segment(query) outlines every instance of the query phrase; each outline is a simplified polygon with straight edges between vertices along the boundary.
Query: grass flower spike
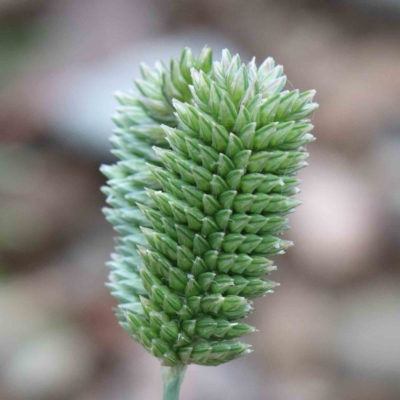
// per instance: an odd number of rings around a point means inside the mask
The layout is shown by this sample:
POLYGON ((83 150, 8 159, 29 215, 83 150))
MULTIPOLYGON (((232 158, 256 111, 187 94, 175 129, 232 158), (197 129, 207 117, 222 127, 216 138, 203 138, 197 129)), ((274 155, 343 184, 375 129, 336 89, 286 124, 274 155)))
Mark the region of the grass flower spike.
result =
POLYGON ((269 257, 283 253, 292 243, 278 236, 289 227, 286 215, 294 210, 301 202, 291 196, 299 192, 296 172, 307 165, 305 146, 315 139, 310 132, 313 127, 308 118, 317 107, 312 101, 315 91, 284 90, 286 79, 282 67, 269 57, 258 67, 254 59, 245 65, 239 57, 224 50, 220 62, 212 62, 211 50, 205 47, 196 59, 188 48, 183 51, 180 60, 172 59, 169 68, 158 62, 153 69, 141 65, 142 79, 135 82, 137 89, 133 94, 116 94, 121 105, 114 119, 117 126, 111 139, 114 154, 119 160, 116 164, 102 167, 102 171, 109 179, 104 191, 111 207, 104 210, 106 217, 120 234, 116 251, 109 263, 111 269, 109 287, 120 303, 116 313, 121 324, 131 336, 161 361, 164 368, 165 400, 177 399, 185 365, 192 364, 214 366, 235 359, 251 351, 250 346, 234 339, 252 333, 256 329, 241 321, 252 312, 252 299, 271 293, 277 284, 265 278, 275 267, 269 257))

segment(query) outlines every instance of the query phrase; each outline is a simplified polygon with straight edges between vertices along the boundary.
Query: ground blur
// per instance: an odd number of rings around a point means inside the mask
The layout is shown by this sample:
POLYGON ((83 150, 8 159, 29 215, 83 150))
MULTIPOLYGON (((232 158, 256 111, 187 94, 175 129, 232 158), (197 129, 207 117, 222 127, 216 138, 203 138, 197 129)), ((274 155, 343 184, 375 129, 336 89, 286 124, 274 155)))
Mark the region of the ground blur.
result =
POLYGON ((150 62, 176 55, 185 44, 199 50, 205 43, 215 48, 215 59, 224 46, 240 53, 245 61, 256 55, 258 62, 270 55, 283 65, 292 86, 304 90, 315 88, 320 108, 313 118, 317 142, 310 146, 310 167, 301 172, 303 204, 291 218, 292 229, 287 236, 297 245, 276 260, 279 268, 273 277, 282 284, 275 294, 256 301, 255 311, 250 320, 260 331, 248 338, 256 352, 219 368, 190 367, 182 391, 182 400, 398 400, 400 396, 400 139, 400 0, 275 1, 181 0, 0 0, 0 222, 0 400, 161 400, 161 379, 157 360, 150 356, 118 326, 111 309, 116 304, 104 286, 108 273, 105 263, 113 246, 113 231, 99 212, 105 201, 98 188, 105 182, 98 170, 99 164, 111 162, 108 140, 112 127, 109 117, 116 105, 110 93, 117 89, 129 91, 141 60, 150 62))

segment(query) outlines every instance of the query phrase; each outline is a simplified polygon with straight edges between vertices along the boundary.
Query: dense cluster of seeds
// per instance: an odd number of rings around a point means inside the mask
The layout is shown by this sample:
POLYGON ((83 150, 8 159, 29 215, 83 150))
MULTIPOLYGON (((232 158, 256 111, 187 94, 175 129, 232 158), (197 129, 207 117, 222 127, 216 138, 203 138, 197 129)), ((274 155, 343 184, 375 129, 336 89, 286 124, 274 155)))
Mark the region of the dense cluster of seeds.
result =
POLYGON ((122 326, 152 354, 161 359, 164 365, 190 364, 218 365, 250 352, 249 345, 232 340, 256 330, 239 320, 251 313, 251 299, 262 296, 272 291, 277 284, 263 277, 276 268, 267 257, 283 253, 292 243, 277 236, 289 227, 286 215, 301 203, 290 196, 298 193, 299 180, 294 177, 297 171, 307 165, 304 146, 315 139, 310 133, 313 127, 308 118, 318 105, 312 102, 315 91, 282 90, 287 82, 282 67, 268 57, 258 68, 254 59, 245 66, 238 55, 233 56, 225 49, 220 62, 212 62, 211 50, 205 47, 198 57, 194 57, 190 49, 184 49, 180 60, 173 59, 169 68, 158 62, 153 69, 141 65, 142 79, 135 82, 137 89, 133 94, 116 94, 120 105, 114 120, 117 126, 112 137, 113 153, 119 160, 116 164, 102 167, 102 171, 109 179, 104 191, 111 207, 104 210, 106 217, 121 235, 109 265, 111 269, 109 288, 120 303, 116 312, 122 326))

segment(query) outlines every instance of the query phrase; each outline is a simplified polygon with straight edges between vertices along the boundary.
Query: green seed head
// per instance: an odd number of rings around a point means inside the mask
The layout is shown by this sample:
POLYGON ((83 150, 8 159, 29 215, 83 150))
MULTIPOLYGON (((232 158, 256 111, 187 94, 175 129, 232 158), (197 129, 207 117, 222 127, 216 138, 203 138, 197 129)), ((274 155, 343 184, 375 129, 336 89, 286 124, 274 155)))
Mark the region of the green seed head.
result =
POLYGON ((153 69, 141 64, 142 79, 136 80, 136 91, 130 94, 115 94, 120 105, 113 119, 117 127, 111 139, 114 154, 119 160, 116 164, 100 168, 109 180, 104 190, 110 208, 104 209, 104 214, 120 235, 116 249, 109 263, 111 270, 108 286, 120 303, 115 313, 121 324, 131 336, 167 366, 183 364, 217 365, 232 360, 250 352, 249 345, 232 340, 257 330, 239 320, 252 313, 251 299, 270 294, 278 284, 265 278, 275 267, 268 257, 283 253, 293 243, 277 237, 289 227, 287 217, 301 202, 291 196, 297 194, 300 181, 295 178, 297 171, 307 165, 305 146, 315 139, 310 132, 313 127, 308 118, 319 105, 312 102, 315 91, 284 90, 286 79, 282 67, 269 57, 258 67, 254 59, 247 65, 224 49, 220 62, 212 62, 212 52, 206 46, 196 58, 190 49, 184 49, 180 59, 172 59, 169 68, 158 62, 153 69))

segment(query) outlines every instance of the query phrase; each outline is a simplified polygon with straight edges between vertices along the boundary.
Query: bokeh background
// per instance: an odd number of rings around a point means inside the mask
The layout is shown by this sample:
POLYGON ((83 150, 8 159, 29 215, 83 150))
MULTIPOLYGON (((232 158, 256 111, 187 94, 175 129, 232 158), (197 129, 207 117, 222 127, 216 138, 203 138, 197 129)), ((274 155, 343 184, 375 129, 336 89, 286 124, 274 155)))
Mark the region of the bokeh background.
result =
POLYGON ((141 60, 151 63, 178 54, 185 44, 197 51, 205 44, 214 47, 216 59, 224 46, 241 53, 243 61, 255 55, 259 61, 270 55, 283 65, 292 86, 304 90, 315 88, 320 106, 313 119, 317 141, 310 146, 310 167, 301 172, 304 205, 290 218, 293 228, 288 235, 297 245, 277 261, 279 269, 273 277, 283 285, 274 294, 258 301, 250 321, 261 330, 248 338, 257 350, 251 355, 218 368, 190 366, 182 391, 182 400, 400 400, 400 7, 400 0, 194 0, 0 0, 0 400, 161 400, 162 383, 157 360, 150 356, 119 327, 111 310, 115 303, 104 286, 108 272, 104 264, 113 246, 113 232, 99 211, 105 202, 99 188, 105 181, 98 171, 99 164, 111 162, 108 140, 112 127, 110 117, 116 104, 111 95, 114 90, 130 90, 141 60))

